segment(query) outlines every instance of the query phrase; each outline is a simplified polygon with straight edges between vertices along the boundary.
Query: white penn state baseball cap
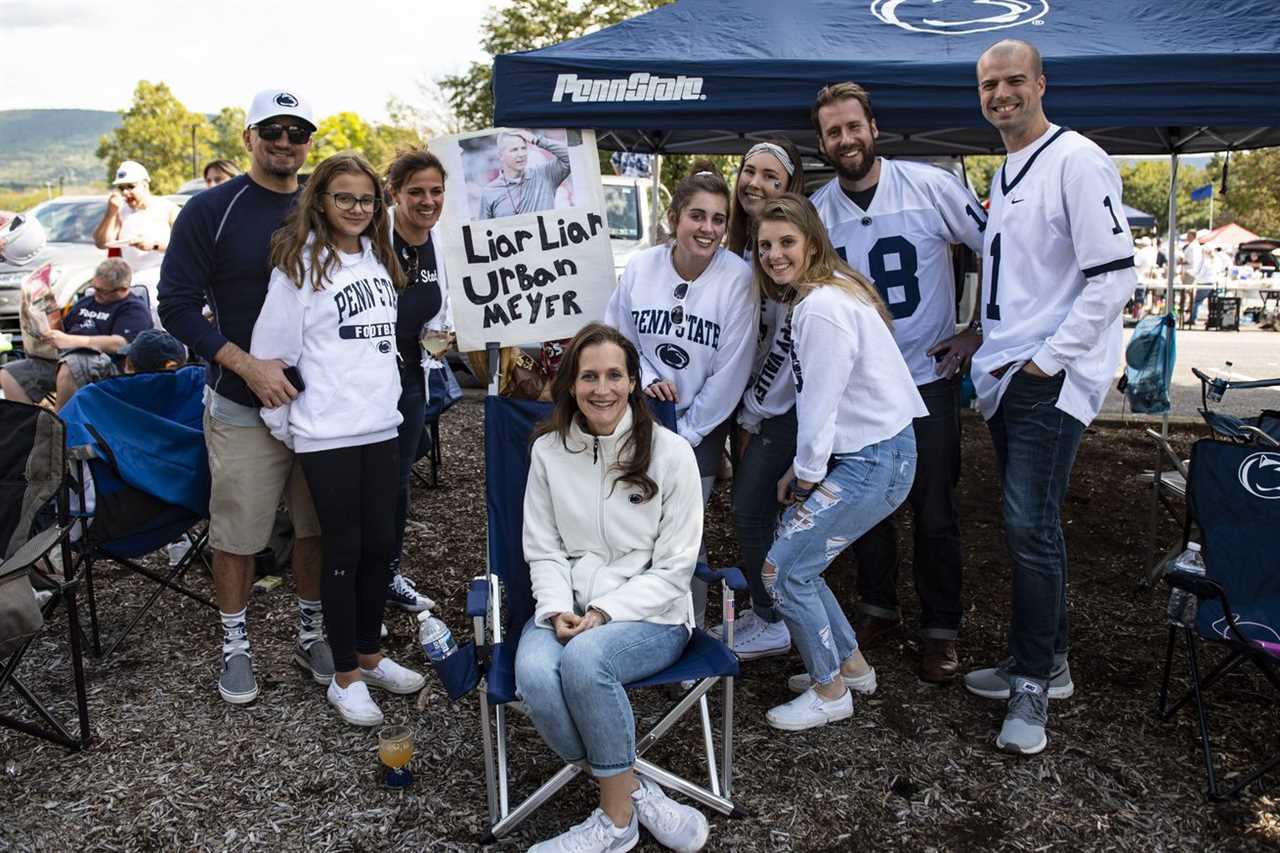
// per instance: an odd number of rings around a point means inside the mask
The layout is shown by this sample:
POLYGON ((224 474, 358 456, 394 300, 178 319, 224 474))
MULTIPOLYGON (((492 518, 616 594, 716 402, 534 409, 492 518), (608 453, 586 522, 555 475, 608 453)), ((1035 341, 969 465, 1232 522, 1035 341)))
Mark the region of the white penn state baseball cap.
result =
POLYGON ((251 127, 275 116, 291 116, 305 122, 313 132, 317 129, 309 102, 293 92, 281 89, 267 89, 259 92, 254 96, 246 116, 246 128, 251 127))
POLYGON ((117 167, 113 181, 113 185, 130 184, 149 182, 149 174, 144 166, 136 161, 126 160, 117 167))

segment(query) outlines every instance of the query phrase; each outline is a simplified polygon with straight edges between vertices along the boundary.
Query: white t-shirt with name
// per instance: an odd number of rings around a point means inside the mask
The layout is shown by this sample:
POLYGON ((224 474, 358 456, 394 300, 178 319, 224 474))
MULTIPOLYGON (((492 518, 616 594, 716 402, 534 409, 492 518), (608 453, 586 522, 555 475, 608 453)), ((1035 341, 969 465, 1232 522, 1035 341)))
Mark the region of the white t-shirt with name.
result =
POLYGON ((1097 144, 1072 131, 1052 125, 1040 138, 1007 158, 992 180, 989 217, 985 235, 981 312, 984 339, 973 359, 971 374, 981 411, 987 419, 995 414, 1008 383, 1029 359, 1050 376, 1066 370, 1056 407, 1087 425, 1098 414, 1120 359, 1122 338, 1121 311, 1137 286, 1132 237, 1123 211, 1121 181, 1116 167, 1097 144))
POLYGON ((941 169, 924 163, 881 159, 879 183, 867 211, 855 204, 834 179, 811 196, 834 246, 851 267, 875 282, 894 319, 894 337, 918 386, 938 380, 934 361, 926 352, 936 344, 955 334, 956 296, 951 244, 963 243, 980 253, 987 214, 972 192, 956 177, 941 169))

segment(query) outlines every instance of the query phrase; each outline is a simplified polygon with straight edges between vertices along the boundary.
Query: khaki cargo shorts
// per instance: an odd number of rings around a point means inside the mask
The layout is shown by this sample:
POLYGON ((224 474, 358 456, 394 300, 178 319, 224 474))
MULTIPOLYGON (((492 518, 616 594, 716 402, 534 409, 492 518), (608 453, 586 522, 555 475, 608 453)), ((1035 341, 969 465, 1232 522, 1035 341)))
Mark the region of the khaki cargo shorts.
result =
POLYGON ((203 423, 212 480, 209 538, 211 548, 237 555, 253 555, 267 547, 279 502, 283 496, 297 539, 320 536, 320 527, 304 474, 292 451, 272 436, 265 425, 248 427, 232 425, 212 418, 206 405, 203 423))

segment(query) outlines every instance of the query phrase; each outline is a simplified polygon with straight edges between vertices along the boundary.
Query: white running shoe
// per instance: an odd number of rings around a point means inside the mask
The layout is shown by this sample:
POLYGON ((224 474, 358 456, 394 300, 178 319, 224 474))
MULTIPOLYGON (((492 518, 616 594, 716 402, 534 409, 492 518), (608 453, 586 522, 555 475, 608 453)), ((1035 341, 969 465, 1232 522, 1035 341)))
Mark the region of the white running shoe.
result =
POLYGON ((527 853, 623 853, 635 847, 639 840, 639 833, 636 812, 627 827, 617 828, 601 808, 596 808, 590 817, 559 835, 530 847, 527 853))
POLYGON ((678 853, 695 853, 705 846, 709 833, 709 825, 706 817, 697 809, 671 800, 657 783, 640 774, 636 774, 639 788, 631 794, 640 824, 663 846, 678 853))
POLYGON ((405 695, 415 693, 422 689, 425 684, 425 677, 421 674, 400 665, 384 655, 375 668, 369 669, 360 667, 361 677, 369 686, 379 688, 395 694, 405 695))
MULTIPOLYGON (((777 655, 787 654, 791 647, 791 636, 785 622, 781 620, 771 623, 761 618, 753 611, 749 611, 736 621, 734 628, 734 641, 732 649, 739 659, 745 661, 777 655)), ((724 641, 724 625, 712 627, 708 632, 718 640, 724 641)))
POLYGON ((168 544, 166 548, 168 559, 168 563, 171 568, 175 568, 190 551, 192 547, 192 543, 188 535, 184 533, 176 540, 168 544))
MULTIPOLYGON (((870 695, 874 693, 877 687, 876 674, 874 668, 870 668, 867 672, 859 676, 842 676, 845 685, 852 690, 864 695, 870 695)), ((802 693, 812 688, 812 678, 806 673, 801 673, 788 678, 788 686, 791 691, 797 693, 802 693)))
POLYGON ((824 700, 814 689, 810 689, 789 702, 776 706, 768 711, 766 717, 768 723, 775 728, 791 731, 799 731, 850 718, 853 712, 852 690, 846 690, 840 698, 830 701, 824 700))
POLYGON ((354 681, 346 688, 341 688, 335 678, 328 686, 326 697, 330 704, 334 706, 345 721, 358 726, 376 726, 383 723, 384 717, 380 709, 370 696, 367 687, 363 681, 354 681))

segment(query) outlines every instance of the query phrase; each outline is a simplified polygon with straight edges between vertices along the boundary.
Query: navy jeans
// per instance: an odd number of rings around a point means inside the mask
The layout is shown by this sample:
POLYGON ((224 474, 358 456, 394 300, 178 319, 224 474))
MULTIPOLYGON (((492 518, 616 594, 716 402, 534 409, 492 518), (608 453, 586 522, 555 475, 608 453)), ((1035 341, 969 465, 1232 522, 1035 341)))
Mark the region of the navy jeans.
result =
MULTIPOLYGON (((913 511, 913 571, 915 587, 921 605, 920 626, 923 638, 956 639, 961 622, 962 555, 957 507, 954 492, 960 473, 960 440, 958 379, 942 379, 917 387, 930 414, 913 420, 918 458, 916 477, 907 501, 913 511)), ((891 514, 855 543, 854 550, 858 563, 859 612, 887 619, 900 619, 897 592, 898 553, 896 528, 891 514)))
POLYGON ((763 420, 758 433, 752 436, 735 468, 732 498, 734 521, 742 557, 741 567, 750 585, 753 613, 771 624, 781 619, 765 586, 762 575, 763 563, 773 542, 776 528, 783 506, 777 502, 776 493, 777 483, 791 465, 795 455, 797 426, 794 406, 787 413, 763 420))
POLYGON ((1056 654, 1064 658, 1069 648, 1069 620, 1066 596, 1067 560, 1059 513, 1067 489, 1072 466, 1085 426, 1055 406, 1066 374, 1042 380, 1019 370, 1011 381, 994 416, 988 421, 1002 480, 1004 518, 1007 543, 1014 566, 1009 652, 1014 662, 1010 672, 1048 685, 1056 654))
MULTIPOLYGON (((397 406, 403 418, 398 430, 399 462, 398 494, 395 519, 396 527, 394 568, 398 571, 406 527, 410 493, 411 469, 416 460, 425 424, 426 388, 424 383, 404 383, 402 374, 402 393, 397 406)), ((418 368, 419 377, 423 372, 418 368)))
POLYGON ((1201 304, 1207 300, 1214 292, 1214 287, 1197 287, 1194 292, 1190 312, 1189 321, 1192 325, 1196 322, 1201 304))

